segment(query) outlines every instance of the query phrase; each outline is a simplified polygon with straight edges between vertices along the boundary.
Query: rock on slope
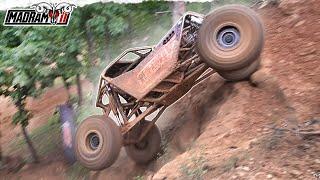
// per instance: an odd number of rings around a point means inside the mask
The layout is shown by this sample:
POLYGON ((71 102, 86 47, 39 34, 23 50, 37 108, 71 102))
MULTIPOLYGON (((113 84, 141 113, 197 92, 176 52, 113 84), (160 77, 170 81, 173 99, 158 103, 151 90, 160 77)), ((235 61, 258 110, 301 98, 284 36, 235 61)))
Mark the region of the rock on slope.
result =
MULTIPOLYGON (((294 1, 287 1, 283 0, 279 7, 273 7, 259 10, 265 24, 266 34, 266 42, 262 58, 262 68, 252 76, 252 82, 226 83, 217 74, 195 88, 186 96, 169 109, 170 116, 169 120, 164 118, 158 123, 161 125, 166 124, 167 134, 174 131, 174 135, 167 147, 173 156, 168 163, 164 164, 154 175, 149 176, 150 179, 238 179, 313 179, 315 173, 320 171, 320 148, 319 137, 311 137, 305 138, 291 133, 286 130, 309 124, 315 124, 320 122, 320 51, 320 10, 320 3, 316 0, 294 1), (173 128, 172 123, 176 123, 173 128)), ((166 155, 158 160, 163 159, 166 155)))

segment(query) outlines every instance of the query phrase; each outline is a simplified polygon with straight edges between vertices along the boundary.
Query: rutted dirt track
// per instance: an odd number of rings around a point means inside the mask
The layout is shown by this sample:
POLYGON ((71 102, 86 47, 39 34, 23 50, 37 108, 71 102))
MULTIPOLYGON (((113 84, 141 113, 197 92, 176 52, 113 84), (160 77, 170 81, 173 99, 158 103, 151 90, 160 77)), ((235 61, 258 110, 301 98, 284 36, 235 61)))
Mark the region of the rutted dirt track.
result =
MULTIPOLYGON (((147 179, 260 179, 315 179, 314 173, 320 170, 320 136, 305 138, 287 131, 285 129, 297 127, 296 125, 320 128, 320 43, 320 4, 318 0, 303 0, 299 1, 283 0, 279 7, 267 7, 259 11, 265 25, 266 33, 266 42, 262 58, 262 66, 258 73, 253 75, 251 83, 246 81, 235 83, 228 83, 216 75, 201 83, 182 99, 167 110, 158 123, 163 130, 166 142, 163 156, 146 167, 138 167, 122 152, 117 162, 110 168, 103 171, 90 173, 90 179, 126 179, 131 178, 141 173, 147 179)), ((13 179, 19 177, 32 177, 48 179, 64 178, 63 173, 66 166, 60 158, 39 166, 32 166, 17 173, 6 176, 13 179), (46 171, 57 172, 47 174, 46 171)))

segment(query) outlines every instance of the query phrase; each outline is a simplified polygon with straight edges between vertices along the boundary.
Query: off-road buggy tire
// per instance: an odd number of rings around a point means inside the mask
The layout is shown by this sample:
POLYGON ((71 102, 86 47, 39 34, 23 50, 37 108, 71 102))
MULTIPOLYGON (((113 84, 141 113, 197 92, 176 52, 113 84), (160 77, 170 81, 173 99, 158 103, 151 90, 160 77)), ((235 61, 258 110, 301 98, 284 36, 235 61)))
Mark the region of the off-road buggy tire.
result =
POLYGON ((260 19, 254 11, 247 7, 240 5, 228 5, 217 9, 207 15, 204 19, 203 23, 200 28, 197 41, 197 50, 202 60, 208 64, 212 69, 223 71, 237 70, 247 66, 257 59, 262 50, 264 42, 264 29, 260 19))
POLYGON ((115 162, 118 157, 122 143, 122 137, 119 128, 113 120, 106 116, 97 115, 95 116, 91 116, 82 121, 78 128, 76 132, 75 148, 75 152, 77 160, 84 166, 90 169, 95 170, 101 170, 106 168, 110 166, 115 162), (98 144, 96 136, 98 138, 98 144))
MULTIPOLYGON (((146 164, 155 159, 156 159, 158 153, 160 152, 161 148, 161 133, 159 129, 155 123, 143 139, 138 143, 125 146, 125 149, 128 156, 134 161, 138 164, 146 164)), ((142 130, 146 128, 150 122, 146 121, 144 121, 140 124, 139 124, 132 129, 129 133, 133 136, 137 138, 138 138, 142 130)))
POLYGON ((239 81, 249 79, 251 75, 259 69, 261 60, 259 57, 258 59, 254 61, 248 66, 242 68, 238 70, 226 71, 218 71, 218 74, 224 78, 225 79, 229 81, 239 81))

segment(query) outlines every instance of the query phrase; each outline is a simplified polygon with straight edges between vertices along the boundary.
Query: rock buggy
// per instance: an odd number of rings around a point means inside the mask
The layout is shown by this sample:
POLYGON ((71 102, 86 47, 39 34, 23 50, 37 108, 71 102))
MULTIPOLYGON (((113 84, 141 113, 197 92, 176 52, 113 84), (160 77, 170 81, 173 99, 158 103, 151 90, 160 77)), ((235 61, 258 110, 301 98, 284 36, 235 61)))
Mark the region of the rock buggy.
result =
POLYGON ((103 109, 104 115, 91 116, 84 120, 79 126, 76 133, 75 152, 78 161, 87 168, 94 170, 100 170, 111 166, 118 157, 121 146, 125 148, 127 155, 137 163, 144 164, 155 158, 160 149, 161 141, 161 134, 155 123, 166 108, 184 95, 199 82, 216 72, 227 80, 234 81, 246 79, 257 70, 260 62, 260 54, 262 50, 264 39, 263 27, 260 20, 253 10, 241 5, 228 5, 215 10, 206 16, 191 12, 185 13, 156 46, 127 49, 103 70, 100 79, 96 106, 103 109))

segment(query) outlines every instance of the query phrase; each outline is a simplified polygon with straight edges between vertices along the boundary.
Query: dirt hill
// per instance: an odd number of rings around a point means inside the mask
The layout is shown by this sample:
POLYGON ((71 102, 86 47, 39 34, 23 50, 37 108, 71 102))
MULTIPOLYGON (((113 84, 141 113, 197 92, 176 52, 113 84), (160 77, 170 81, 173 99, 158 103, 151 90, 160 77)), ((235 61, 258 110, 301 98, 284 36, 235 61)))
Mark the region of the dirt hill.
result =
POLYGON ((268 7, 258 11, 265 22, 266 42, 262 58, 262 68, 252 76, 251 82, 228 83, 215 76, 193 89, 189 95, 173 107, 175 112, 185 109, 181 114, 175 116, 178 119, 187 115, 187 120, 183 124, 174 137, 175 147, 180 147, 186 151, 172 160, 155 173, 152 179, 235 179, 315 179, 315 174, 320 171, 320 148, 319 137, 303 137, 287 130, 294 128, 311 128, 319 130, 320 124, 320 63, 319 59, 320 39, 320 5, 318 1, 284 1, 277 7, 268 7))
MULTIPOLYGON (((112 167, 100 172, 89 172, 88 179, 152 179, 156 180, 165 179, 315 179, 315 175, 320 171, 320 136, 304 136, 296 133, 296 129, 311 129, 320 130, 320 43, 320 4, 318 0, 283 0, 278 7, 266 7, 258 11, 264 21, 266 34, 266 41, 262 57, 262 65, 259 71, 252 76, 251 81, 246 81, 234 83, 226 82, 216 74, 194 88, 184 97, 168 109, 158 122, 165 139, 163 154, 154 162, 145 167, 136 166, 122 151, 118 160, 112 167)), ((17 173, 5 176, 14 179, 22 177, 50 179, 63 178, 68 167, 59 155, 56 159, 50 158, 42 164, 26 167, 17 173)))

